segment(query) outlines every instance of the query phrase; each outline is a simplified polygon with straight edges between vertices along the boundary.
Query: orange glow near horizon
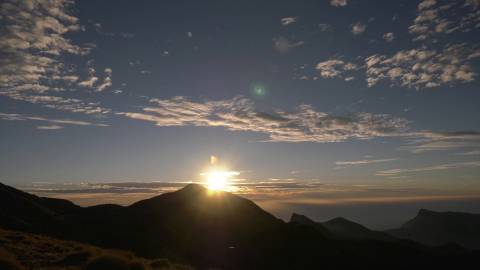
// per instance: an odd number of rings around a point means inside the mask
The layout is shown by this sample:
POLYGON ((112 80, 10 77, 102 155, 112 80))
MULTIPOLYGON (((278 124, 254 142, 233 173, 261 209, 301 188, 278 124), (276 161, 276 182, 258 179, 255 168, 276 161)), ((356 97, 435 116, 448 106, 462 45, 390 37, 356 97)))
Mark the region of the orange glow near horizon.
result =
POLYGON ((239 175, 239 173, 234 171, 218 170, 213 170, 200 174, 206 178, 206 182, 207 186, 210 190, 221 190, 225 191, 225 190, 229 189, 230 185, 231 185, 230 180, 233 176, 235 176, 239 175))
POLYGON ((208 189, 215 191, 225 191, 231 189, 231 181, 232 177, 239 175, 239 172, 233 171, 228 170, 224 168, 218 166, 218 157, 212 155, 210 158, 210 167, 207 171, 199 174, 204 177, 208 189))

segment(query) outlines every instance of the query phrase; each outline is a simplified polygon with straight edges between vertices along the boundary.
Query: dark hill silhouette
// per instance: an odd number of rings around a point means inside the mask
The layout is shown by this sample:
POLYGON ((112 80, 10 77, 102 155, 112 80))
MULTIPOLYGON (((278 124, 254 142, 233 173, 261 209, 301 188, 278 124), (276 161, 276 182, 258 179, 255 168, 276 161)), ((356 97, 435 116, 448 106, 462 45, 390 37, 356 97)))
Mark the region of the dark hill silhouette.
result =
POLYGON ((443 245, 451 243, 455 243, 467 248, 474 249, 480 249, 480 214, 476 214, 453 212, 437 212, 425 209, 421 209, 415 218, 407 222, 399 228, 387 231, 390 234, 396 237, 410 239, 428 245, 434 246, 443 245))
POLYGON ((69 201, 65 200, 49 198, 42 198, 16 189, 0 183, 0 205, 2 208, 0 212, 0 227, 36 232, 50 232, 53 230, 62 230, 64 221, 63 215, 73 213, 81 210, 81 207, 77 206, 69 201))
POLYGON ((0 191, 1 218, 0 225, 7 228, 33 232, 68 240, 74 240, 103 247, 121 249, 132 251, 137 255, 151 258, 162 257, 192 265, 202 269, 209 267, 218 267, 224 269, 348 269, 361 266, 373 269, 398 269, 408 267, 413 260, 417 266, 456 265, 469 262, 474 256, 470 253, 457 248, 453 253, 451 248, 433 249, 408 241, 399 242, 338 240, 323 229, 298 222, 286 223, 263 210, 251 201, 227 192, 212 192, 199 185, 191 184, 177 191, 160 195, 125 207, 116 205, 101 205, 90 207, 80 207, 64 200, 42 198, 2 185, 0 191))
POLYGON ((309 226, 316 229, 319 233, 330 239, 335 237, 331 232, 320 223, 318 223, 303 215, 297 214, 298 213, 293 213, 290 219, 290 223, 295 224, 303 225, 305 226, 309 226))
POLYGON ((376 240, 389 242, 398 240, 397 239, 385 233, 368 229, 364 226, 354 222, 341 217, 338 217, 325 222, 316 222, 303 215, 298 214, 294 213, 291 217, 290 222, 298 223, 315 227, 318 230, 328 237, 333 238, 341 239, 360 240, 376 240))
POLYGON ((364 226, 354 222, 341 217, 338 217, 322 223, 321 223, 325 228, 338 237, 347 239, 366 240, 392 241, 396 241, 397 239, 385 233, 368 229, 364 226))

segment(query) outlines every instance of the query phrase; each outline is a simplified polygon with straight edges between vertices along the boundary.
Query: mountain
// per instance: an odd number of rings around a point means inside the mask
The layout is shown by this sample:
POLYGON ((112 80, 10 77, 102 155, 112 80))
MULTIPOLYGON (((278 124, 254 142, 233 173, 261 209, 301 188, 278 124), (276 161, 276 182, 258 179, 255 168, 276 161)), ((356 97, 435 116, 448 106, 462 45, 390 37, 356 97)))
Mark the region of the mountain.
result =
POLYGON ((0 183, 0 204, 2 208, 0 212, 0 226, 4 228, 9 228, 27 231, 44 232, 50 232, 55 230, 62 231, 64 223, 64 215, 79 212, 82 208, 66 200, 47 198, 42 198, 16 189, 0 183))
POLYGON ((312 226, 314 227, 327 237, 340 239, 361 240, 374 240, 391 242, 397 240, 395 238, 385 233, 371 230, 359 224, 346 219, 341 217, 335 218, 325 222, 316 222, 312 220, 305 216, 298 214, 294 213, 291 217, 290 222, 312 226))
POLYGON ((297 224, 314 228, 321 234, 327 238, 331 239, 331 238, 335 237, 331 232, 320 223, 318 223, 303 215, 295 213, 293 213, 290 219, 290 223, 293 224, 297 224))
POLYGON ((363 266, 371 269, 400 268, 409 266, 412 259, 418 265, 459 265, 459 261, 469 263, 478 254, 456 249, 432 249, 410 241, 388 242, 367 239, 360 241, 337 237, 322 224, 312 225, 308 218, 299 216, 293 218, 296 222, 286 223, 265 211, 249 200, 227 192, 214 192, 195 184, 190 184, 177 191, 163 194, 137 202, 129 206, 108 205, 99 205, 91 207, 81 207, 64 200, 41 198, 4 185, 0 185, 0 226, 11 229, 39 233, 59 239, 86 243, 105 248, 122 249, 147 258, 167 258, 172 261, 191 265, 200 269, 216 268, 223 269, 350 269, 354 267, 363 266))
POLYGON ((385 233, 368 229, 364 226, 341 217, 338 217, 322 223, 321 223, 325 228, 333 234, 340 238, 348 239, 363 240, 368 240, 391 241, 396 241, 395 238, 385 233))
POLYGON ((399 238, 410 239, 431 246, 437 246, 451 243, 455 243, 467 248, 474 249, 480 249, 480 214, 475 214, 455 212, 437 212, 425 209, 421 209, 415 218, 407 222, 399 228, 387 231, 387 233, 399 238))

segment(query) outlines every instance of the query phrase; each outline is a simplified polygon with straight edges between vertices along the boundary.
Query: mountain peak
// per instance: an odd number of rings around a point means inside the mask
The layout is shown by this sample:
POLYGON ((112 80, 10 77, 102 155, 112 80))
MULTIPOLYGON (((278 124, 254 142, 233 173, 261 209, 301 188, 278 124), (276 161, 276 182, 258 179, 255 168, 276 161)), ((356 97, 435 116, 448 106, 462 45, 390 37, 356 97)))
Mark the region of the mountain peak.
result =
POLYGON ((306 225, 312 225, 317 223, 315 222, 309 218, 307 216, 295 213, 292 213, 290 220, 291 223, 296 223, 306 225))
POLYGON ((327 221, 326 224, 327 222, 330 223, 335 223, 340 224, 338 223, 349 224, 358 224, 356 223, 351 221, 345 218, 341 217, 337 217, 327 221))
POLYGON ((417 217, 418 216, 431 216, 437 214, 439 213, 431 210, 430 210, 422 208, 418 211, 417 217))
POLYGON ((200 184, 193 183, 189 183, 191 184, 188 184, 182 188, 176 191, 179 192, 203 192, 207 190, 207 188, 200 184))

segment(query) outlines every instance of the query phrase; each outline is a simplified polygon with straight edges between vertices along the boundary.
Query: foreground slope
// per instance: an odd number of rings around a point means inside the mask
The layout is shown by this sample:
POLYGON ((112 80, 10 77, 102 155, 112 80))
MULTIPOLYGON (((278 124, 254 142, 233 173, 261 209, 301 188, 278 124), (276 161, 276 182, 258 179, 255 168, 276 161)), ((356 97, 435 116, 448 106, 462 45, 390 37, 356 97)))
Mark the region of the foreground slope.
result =
POLYGON ((5 270, 44 269, 58 270, 63 269, 78 270, 82 269, 89 270, 104 270, 108 269, 123 270, 188 270, 193 268, 183 265, 175 264, 165 259, 152 259, 150 260, 138 257, 128 252, 116 250, 105 249, 70 241, 64 241, 43 236, 23 232, 0 229, 0 269, 5 270))

